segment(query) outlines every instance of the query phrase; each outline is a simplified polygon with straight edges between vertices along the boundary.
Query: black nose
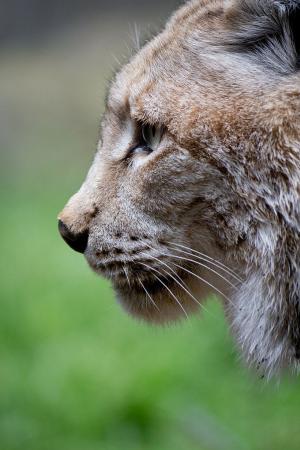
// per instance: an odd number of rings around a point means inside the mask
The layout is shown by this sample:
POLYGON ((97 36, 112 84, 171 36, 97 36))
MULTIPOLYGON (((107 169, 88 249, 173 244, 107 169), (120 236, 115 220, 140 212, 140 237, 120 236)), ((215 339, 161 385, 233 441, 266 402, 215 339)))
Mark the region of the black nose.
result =
POLYGON ((58 222, 58 228, 61 235, 65 242, 74 250, 83 254, 87 246, 88 238, 88 231, 82 233, 76 234, 72 233, 64 223, 60 220, 58 222))

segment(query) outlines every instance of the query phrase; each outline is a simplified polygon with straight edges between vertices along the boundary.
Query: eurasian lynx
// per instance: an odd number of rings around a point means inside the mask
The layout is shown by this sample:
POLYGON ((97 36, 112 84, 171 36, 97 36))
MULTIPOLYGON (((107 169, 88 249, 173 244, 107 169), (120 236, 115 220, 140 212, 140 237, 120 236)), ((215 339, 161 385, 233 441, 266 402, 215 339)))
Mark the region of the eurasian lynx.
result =
POLYGON ((88 263, 96 272, 112 279, 119 300, 130 313, 149 321, 158 322, 169 321, 197 309, 209 292, 216 292, 223 300, 225 311, 235 336, 247 360, 268 374, 284 367, 299 368, 300 352, 300 31, 300 1, 276 0, 193 0, 181 8, 170 20, 163 31, 140 50, 115 78, 110 89, 98 152, 86 179, 79 192, 72 197, 59 217, 60 232, 71 247, 85 254, 88 263))

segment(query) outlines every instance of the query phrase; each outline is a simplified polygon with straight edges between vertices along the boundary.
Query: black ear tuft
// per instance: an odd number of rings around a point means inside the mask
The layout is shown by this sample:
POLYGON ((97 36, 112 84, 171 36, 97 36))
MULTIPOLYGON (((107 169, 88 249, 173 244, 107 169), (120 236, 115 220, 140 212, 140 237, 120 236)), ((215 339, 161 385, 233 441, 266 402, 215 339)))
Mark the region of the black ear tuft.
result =
POLYGON ((257 62, 266 66, 282 74, 288 74, 300 69, 300 0, 231 0, 227 9, 227 15, 229 31, 227 45, 231 51, 236 51, 246 53, 257 62))
POLYGON ((293 41, 296 54, 296 67, 299 71, 300 67, 300 1, 298 2, 294 2, 294 6, 292 6, 288 15, 288 21, 293 41))

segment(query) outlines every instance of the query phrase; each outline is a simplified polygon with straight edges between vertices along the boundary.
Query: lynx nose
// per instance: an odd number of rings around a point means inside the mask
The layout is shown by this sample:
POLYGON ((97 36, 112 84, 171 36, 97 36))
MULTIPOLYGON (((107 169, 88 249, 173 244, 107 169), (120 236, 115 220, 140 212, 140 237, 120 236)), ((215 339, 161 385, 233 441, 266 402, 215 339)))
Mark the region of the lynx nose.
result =
POLYGON ((60 220, 58 222, 58 228, 61 235, 65 242, 74 250, 80 253, 84 253, 85 250, 87 246, 88 238, 88 231, 86 231, 82 233, 76 234, 72 233, 66 225, 60 220))

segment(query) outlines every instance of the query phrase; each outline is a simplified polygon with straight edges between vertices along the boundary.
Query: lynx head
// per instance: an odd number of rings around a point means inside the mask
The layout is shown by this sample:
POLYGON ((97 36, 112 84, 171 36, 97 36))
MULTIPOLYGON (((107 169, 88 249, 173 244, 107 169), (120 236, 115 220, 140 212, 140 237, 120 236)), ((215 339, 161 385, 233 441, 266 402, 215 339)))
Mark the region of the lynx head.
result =
POLYGON ((98 150, 85 182, 60 214, 59 228, 63 237, 72 248, 83 253, 92 269, 111 279, 119 300, 129 312, 148 321, 157 322, 170 321, 199 308, 207 293, 214 292, 222 298, 229 322, 246 359, 268 373, 286 366, 297 368, 300 355, 300 202, 300 38, 299 33, 300 1, 244 0, 196 0, 188 3, 171 18, 163 32, 145 45, 117 75, 110 87, 98 150))

